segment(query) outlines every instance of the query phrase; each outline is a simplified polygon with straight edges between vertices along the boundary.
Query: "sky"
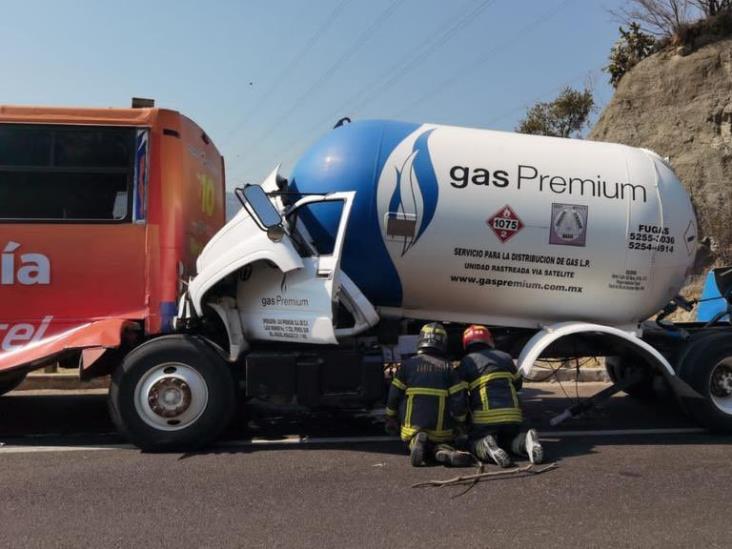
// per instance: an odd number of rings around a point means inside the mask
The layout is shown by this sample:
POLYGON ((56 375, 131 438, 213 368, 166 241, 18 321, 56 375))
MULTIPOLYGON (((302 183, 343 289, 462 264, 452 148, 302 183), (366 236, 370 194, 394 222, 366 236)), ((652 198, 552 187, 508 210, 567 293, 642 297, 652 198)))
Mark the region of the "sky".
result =
POLYGON ((553 99, 564 85, 592 87, 599 110, 606 105, 613 93, 603 70, 611 47, 617 38, 619 24, 607 10, 623 5, 623 0, 230 0, 205 1, 0 0, 0 104, 127 107, 132 96, 155 98, 157 106, 178 110, 196 121, 211 136, 226 159, 227 188, 260 181, 279 163, 286 177, 299 156, 343 116, 359 119, 382 118, 512 131, 532 103, 553 99))

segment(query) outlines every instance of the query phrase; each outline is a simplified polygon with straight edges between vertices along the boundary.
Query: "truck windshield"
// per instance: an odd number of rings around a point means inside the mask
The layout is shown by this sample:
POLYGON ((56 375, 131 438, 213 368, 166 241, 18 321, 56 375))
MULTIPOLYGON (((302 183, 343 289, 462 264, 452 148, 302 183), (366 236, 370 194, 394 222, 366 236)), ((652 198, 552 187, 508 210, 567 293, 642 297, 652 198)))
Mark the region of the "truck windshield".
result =
POLYGON ((315 247, 311 244, 312 240, 300 217, 299 219, 297 212, 300 210, 296 210, 287 217, 288 231, 293 245, 300 256, 304 258, 317 255, 315 247))
POLYGON ((123 222, 131 219, 131 185, 133 177, 135 153, 135 128, 16 124, 0 124, 0 221, 23 222, 123 222))

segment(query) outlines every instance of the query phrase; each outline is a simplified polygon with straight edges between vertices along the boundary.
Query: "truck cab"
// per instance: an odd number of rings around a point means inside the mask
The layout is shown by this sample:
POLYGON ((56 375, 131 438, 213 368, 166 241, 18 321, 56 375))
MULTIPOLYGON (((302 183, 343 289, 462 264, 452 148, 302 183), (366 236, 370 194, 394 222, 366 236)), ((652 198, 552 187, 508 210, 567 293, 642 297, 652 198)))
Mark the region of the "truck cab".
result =
POLYGON ((273 203, 265 191, 278 177, 275 170, 262 186, 250 185, 236 191, 243 207, 233 220, 209 242, 197 262, 197 276, 191 281, 179 311, 179 317, 186 317, 186 305, 191 305, 196 315, 203 316, 205 307, 213 308, 227 326, 230 312, 234 308, 240 328, 228 335, 238 342, 229 350, 230 360, 236 360, 248 346, 247 341, 258 341, 336 345, 340 338, 356 335, 375 325, 380 320, 375 310, 358 288, 341 269, 341 258, 355 192, 347 192, 305 196, 278 210, 276 203, 282 204, 283 194, 273 203), (329 208, 340 218, 334 237, 316 240, 310 236, 305 223, 318 209, 329 208), (233 274, 237 274, 235 301, 224 282, 233 274), (339 311, 342 307, 349 320, 339 318, 339 311), (247 339, 241 342, 237 336, 247 339))

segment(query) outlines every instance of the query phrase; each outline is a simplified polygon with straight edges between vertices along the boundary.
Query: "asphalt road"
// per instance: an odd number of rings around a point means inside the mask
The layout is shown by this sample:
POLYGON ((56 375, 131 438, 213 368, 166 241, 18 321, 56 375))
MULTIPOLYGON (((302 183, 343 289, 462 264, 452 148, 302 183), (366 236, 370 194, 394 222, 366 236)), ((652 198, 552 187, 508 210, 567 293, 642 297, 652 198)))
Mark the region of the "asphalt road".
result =
MULTIPOLYGON (((31 395, 16 393, 0 399, 0 507, 0 546, 5 547, 429 547, 637 547, 729 547, 732 539, 728 505, 732 473, 730 445, 732 438, 693 432, 694 426, 669 403, 641 404, 619 396, 588 417, 566 423, 561 431, 549 431, 547 420, 572 401, 553 384, 532 385, 523 394, 528 417, 541 428, 548 458, 558 464, 557 469, 538 475, 484 481, 463 494, 465 487, 413 488, 412 483, 472 473, 472 469, 411 468, 398 442, 376 442, 371 436, 382 434, 380 424, 371 417, 263 414, 259 409, 248 420, 240 416, 219 446, 201 453, 155 455, 113 446, 124 442, 111 432, 103 395, 31 395), (658 434, 607 433, 618 430, 659 429, 658 434), (322 443, 298 444, 300 437, 319 437, 322 443)), ((582 384, 583 393, 599 387, 582 384)))

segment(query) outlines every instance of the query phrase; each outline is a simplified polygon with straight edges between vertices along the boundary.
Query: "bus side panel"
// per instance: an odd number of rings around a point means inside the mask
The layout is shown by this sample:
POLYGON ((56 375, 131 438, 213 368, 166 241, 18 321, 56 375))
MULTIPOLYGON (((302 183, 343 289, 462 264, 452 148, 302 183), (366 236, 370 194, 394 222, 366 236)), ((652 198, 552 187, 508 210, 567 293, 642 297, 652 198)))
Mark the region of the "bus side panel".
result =
POLYGON ((144 272, 145 227, 140 225, 0 224, 0 245, 2 268, 0 279, 0 354, 69 330, 97 319, 114 318, 137 320, 144 318, 146 294, 144 272))

